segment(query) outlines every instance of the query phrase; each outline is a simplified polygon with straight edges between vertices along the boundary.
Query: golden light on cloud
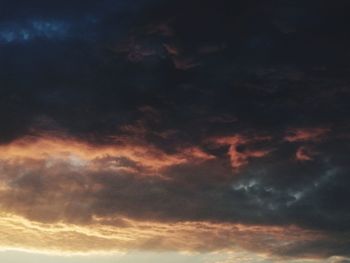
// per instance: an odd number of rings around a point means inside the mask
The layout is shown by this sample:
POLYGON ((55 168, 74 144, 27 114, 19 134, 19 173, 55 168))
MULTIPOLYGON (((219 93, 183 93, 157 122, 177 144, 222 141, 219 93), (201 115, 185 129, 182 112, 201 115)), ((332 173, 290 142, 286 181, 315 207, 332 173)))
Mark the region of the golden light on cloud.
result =
MULTIPOLYGON (((118 201, 128 211, 126 203, 131 199, 136 198, 140 192, 131 192, 124 194, 121 189, 112 189, 109 184, 116 180, 132 180, 128 183, 133 183, 136 191, 138 183, 143 181, 135 178, 156 176, 160 180, 164 179, 163 170, 187 163, 195 164, 215 159, 215 157, 194 146, 180 149, 172 154, 167 153, 154 146, 141 143, 137 144, 129 141, 120 144, 104 145, 94 145, 74 139, 51 137, 24 137, 9 144, 0 146, 0 211, 16 214, 43 222, 56 222, 61 220, 72 221, 90 221, 94 211, 105 205, 97 204, 102 200, 107 203, 118 201), (114 200, 107 196, 113 192, 121 195, 114 200), (105 175, 110 177, 107 182, 100 178, 105 175)), ((112 207, 108 214, 119 210, 110 203, 112 207)), ((139 201, 133 200, 133 204, 138 205, 139 201)))
POLYGON ((138 249, 136 250, 197 252, 211 251, 243 249, 253 250, 259 252, 270 253, 298 243, 313 240, 320 240, 324 237, 319 233, 305 230, 292 226, 284 227, 252 226, 228 223, 196 222, 160 223, 162 222, 139 221, 123 218, 95 218, 91 224, 85 225, 68 224, 60 222, 49 224, 32 221, 22 217, 5 213, 0 213, 0 249, 4 250, 8 248, 41 251, 52 253, 66 253, 70 254, 85 253, 125 252, 129 250, 138 249))
MULTIPOLYGON (((203 189, 212 200, 196 191, 205 184, 228 182, 226 178, 215 176, 213 170, 220 169, 215 156, 208 153, 198 146, 191 146, 175 149, 170 153, 143 141, 125 138, 117 143, 94 145, 90 143, 71 138, 42 136, 44 137, 23 137, 0 147, 0 249, 11 249, 70 254, 93 253, 122 253, 133 250, 156 251, 172 251, 189 253, 245 250, 270 256, 287 255, 296 248, 315 242, 328 242, 329 238, 324 232, 306 229, 289 224, 254 225, 250 222, 241 223, 234 217, 240 215, 239 211, 227 213, 225 207, 229 202, 222 202, 220 189, 213 191, 206 184, 203 189), (215 209, 215 218, 207 212, 215 209)), ((219 138, 213 141, 215 147, 225 146, 233 168, 239 168, 248 164, 251 158, 262 158, 269 154, 269 150, 259 148, 255 143, 267 141, 269 137, 258 137, 250 138, 237 136, 219 138)), ((243 193, 233 189, 227 196, 236 196, 243 193)), ((269 200, 257 200, 262 205, 268 204, 269 200)), ((315 254, 298 253, 309 258, 315 254)))

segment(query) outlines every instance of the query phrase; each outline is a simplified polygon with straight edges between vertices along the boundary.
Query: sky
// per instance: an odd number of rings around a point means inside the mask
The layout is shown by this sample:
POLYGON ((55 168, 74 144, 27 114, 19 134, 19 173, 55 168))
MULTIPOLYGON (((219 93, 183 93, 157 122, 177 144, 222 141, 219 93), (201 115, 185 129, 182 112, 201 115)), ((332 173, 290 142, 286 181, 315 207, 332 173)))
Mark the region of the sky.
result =
POLYGON ((2 0, 0 4, 0 261, 7 263, 66 263, 99 262, 142 263, 149 262, 184 263, 350 263, 350 121, 350 70, 349 1, 303 0, 83 0, 68 1, 50 0, 2 0))

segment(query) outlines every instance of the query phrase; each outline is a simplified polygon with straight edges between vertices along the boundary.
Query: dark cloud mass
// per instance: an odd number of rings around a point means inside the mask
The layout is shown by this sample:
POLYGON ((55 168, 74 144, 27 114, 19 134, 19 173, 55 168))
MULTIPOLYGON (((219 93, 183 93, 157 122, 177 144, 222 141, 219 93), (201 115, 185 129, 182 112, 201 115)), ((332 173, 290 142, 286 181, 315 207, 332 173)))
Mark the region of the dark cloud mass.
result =
MULTIPOLYGON (((349 2, 344 0, 276 1, 181 0, 29 1, 16 0, 0 2, 0 210, 40 223, 64 222, 86 226, 101 217, 106 222, 114 217, 171 224, 186 222, 208 222, 282 228, 292 226, 322 234, 323 238, 304 241, 287 245, 281 241, 279 249, 265 249, 271 254, 280 256, 325 258, 335 256, 350 257, 350 159, 350 105, 350 67, 349 2)), ((206 250, 227 249, 222 239, 206 250)), ((242 245, 251 250, 264 251, 256 246, 242 245)))

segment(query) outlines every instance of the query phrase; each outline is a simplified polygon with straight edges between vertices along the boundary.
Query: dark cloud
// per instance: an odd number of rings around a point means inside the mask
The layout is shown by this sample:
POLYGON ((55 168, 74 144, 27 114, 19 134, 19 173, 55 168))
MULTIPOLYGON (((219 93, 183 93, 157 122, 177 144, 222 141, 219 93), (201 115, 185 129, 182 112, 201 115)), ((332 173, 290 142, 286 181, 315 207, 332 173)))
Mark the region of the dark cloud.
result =
POLYGON ((1 1, 0 6, 0 145, 6 154, 1 155, 1 205, 6 210, 40 222, 56 222, 61 220, 70 223, 89 224, 95 216, 108 218, 115 215, 134 219, 167 222, 205 221, 282 227, 292 225, 322 233, 329 237, 272 252, 286 256, 349 256, 349 164, 348 160, 350 128, 348 124, 350 91, 349 86, 348 67, 350 40, 347 36, 349 18, 345 11, 349 6, 348 1, 293 1, 233 1, 223 0, 157 1, 138 0, 134 1, 76 1, 69 3, 58 1, 1 1), (42 142, 51 153, 41 152, 40 144, 27 144, 28 135, 42 142), (64 158, 58 150, 61 146, 66 149, 64 158), (17 156, 18 152, 25 152, 25 156, 17 156))

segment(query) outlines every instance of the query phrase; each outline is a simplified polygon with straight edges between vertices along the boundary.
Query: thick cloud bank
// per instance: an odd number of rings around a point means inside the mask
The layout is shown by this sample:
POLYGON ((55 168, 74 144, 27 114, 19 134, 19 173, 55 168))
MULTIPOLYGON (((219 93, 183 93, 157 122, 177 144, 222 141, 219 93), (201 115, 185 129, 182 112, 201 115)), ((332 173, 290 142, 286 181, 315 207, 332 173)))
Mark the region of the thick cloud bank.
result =
POLYGON ((165 1, 148 0, 126 1, 75 1, 69 4, 61 1, 18 1, 0 2, 0 227, 2 247, 75 252, 104 251, 124 251, 129 249, 174 250, 197 252, 245 249, 280 258, 304 258, 342 260, 350 255, 350 210, 349 199, 350 177, 349 69, 350 39, 348 32, 349 17, 345 11, 350 7, 347 1, 249 1, 165 1))

